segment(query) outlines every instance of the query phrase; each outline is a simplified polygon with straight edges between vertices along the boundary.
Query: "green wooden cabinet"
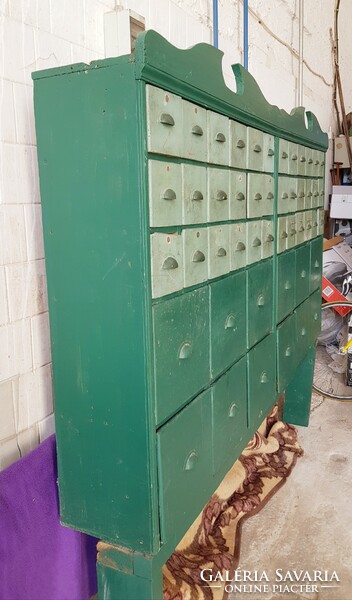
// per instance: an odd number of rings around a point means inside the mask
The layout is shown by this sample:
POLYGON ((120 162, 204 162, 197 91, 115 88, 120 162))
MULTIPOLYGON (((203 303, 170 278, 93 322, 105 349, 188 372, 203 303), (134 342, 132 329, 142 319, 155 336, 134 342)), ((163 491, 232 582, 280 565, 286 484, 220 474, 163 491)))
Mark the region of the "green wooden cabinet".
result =
POLYGON ((306 422, 310 399, 308 386, 320 315, 321 241, 323 215, 324 155, 328 142, 313 115, 297 108, 290 115, 267 103, 253 78, 239 65, 234 66, 238 95, 224 85, 220 51, 202 44, 187 51, 179 51, 152 30, 138 37, 134 55, 34 73, 35 107, 48 286, 54 380, 61 519, 64 524, 95 535, 112 545, 98 557, 101 599, 109 587, 109 598, 161 597, 161 566, 282 392, 301 385, 306 392, 296 410, 293 394, 287 394, 287 414, 296 422, 306 422))

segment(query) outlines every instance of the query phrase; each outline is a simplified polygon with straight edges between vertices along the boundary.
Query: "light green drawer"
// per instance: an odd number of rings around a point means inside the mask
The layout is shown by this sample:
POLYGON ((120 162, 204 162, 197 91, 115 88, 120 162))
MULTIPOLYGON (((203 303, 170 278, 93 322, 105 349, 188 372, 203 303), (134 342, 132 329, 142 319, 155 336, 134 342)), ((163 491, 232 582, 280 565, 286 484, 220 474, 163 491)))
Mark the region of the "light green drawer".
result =
POLYGON ((298 178, 297 181, 297 193, 296 210, 301 211, 305 209, 306 207, 305 195, 306 193, 306 179, 302 178, 298 178))
POLYGON ((247 223, 236 223, 229 226, 230 236, 230 270, 233 271, 242 268, 246 266, 247 223))
POLYGON ((286 214, 289 210, 289 204, 288 200, 289 196, 289 177, 279 177, 278 182, 278 214, 286 214))
POLYGON ((182 100, 180 97, 150 85, 146 85, 147 114, 147 130, 148 150, 150 152, 173 156, 183 156, 183 142, 184 138, 183 121, 182 100))
POLYGON ((273 220, 263 219, 261 223, 262 225, 262 259, 268 258, 272 256, 274 251, 275 239, 274 224, 273 220))
POLYGON ((193 228, 183 230, 182 234, 183 242, 184 270, 184 287, 189 287, 205 281, 208 279, 208 233, 206 228, 197 229, 193 228))
POLYGON ((247 377, 246 356, 239 361, 212 386, 213 401, 213 470, 216 478, 222 478, 231 467, 242 450, 247 438, 247 377))
POLYGON ((208 222, 225 221, 229 219, 230 191, 230 182, 229 171, 223 169, 207 168, 208 188, 208 222))
POLYGON ((262 220, 256 220, 254 221, 248 221, 247 224, 246 255, 246 260, 248 265, 257 262, 261 260, 262 256, 262 220))
POLYGON ((297 181, 299 181, 295 178, 290 177, 289 179, 288 177, 288 212, 296 212, 298 208, 297 207, 297 181))
POLYGON ((166 234, 157 232, 150 236, 151 270, 152 294, 153 298, 157 298, 183 289, 184 274, 183 265, 183 252, 182 239, 181 235, 173 234, 166 234))
POLYGON ((273 312, 273 261, 270 259, 266 261, 250 267, 247 271, 247 302, 248 306, 247 335, 248 347, 250 348, 254 345, 272 330, 273 312))
POLYGON ((223 225, 219 226, 214 226, 208 227, 209 244, 208 267, 209 278, 214 278, 225 274, 230 271, 230 225, 223 225))
POLYGON ((313 179, 312 182, 312 208, 317 208, 319 205, 320 198, 319 189, 319 180, 317 179, 313 179))
POLYGON ((230 119, 230 166, 235 167, 239 169, 247 169, 247 127, 244 125, 230 119))
POLYGON ((288 236, 287 241, 287 248, 290 249, 295 247, 297 243, 296 217, 296 214, 292 214, 287 216, 287 232, 288 236))
POLYGON ((206 109, 200 107, 190 102, 184 100, 182 101, 183 113, 183 134, 184 138, 183 143, 184 151, 182 156, 186 158, 203 162, 206 162, 207 156, 207 120, 206 109))
POLYGON ((288 228, 287 217, 283 216, 279 217, 278 216, 277 227, 277 252, 278 254, 284 251, 288 248, 288 228))
POLYGON ((157 423, 162 421, 177 410, 188 400, 207 384, 210 378, 209 339, 209 289, 205 287, 159 303, 153 307, 154 368, 157 423))
POLYGON ((182 220, 182 195, 181 172, 181 165, 175 163, 169 162, 151 160, 148 164, 149 168, 149 194, 150 226, 157 227, 177 225, 181 224, 182 220))
POLYGON ((314 172, 314 153, 315 151, 311 148, 306 147, 306 176, 313 176, 314 172))
POLYGON ((277 322, 281 322, 294 308, 296 304, 296 252, 294 249, 278 256, 278 272, 277 295, 277 322))
POLYGON ((247 130, 247 166, 253 170, 260 171, 264 170, 263 169, 263 132, 254 128, 248 127, 247 130))
POLYGON ((246 218, 247 214, 247 192, 246 173, 234 171, 230 171, 230 204, 229 208, 230 212, 230 220, 241 220, 246 218))
POLYGON ((211 111, 207 111, 207 142, 208 146, 207 155, 208 162, 210 163, 229 166, 229 154, 230 150, 229 137, 229 120, 227 117, 211 111))
POLYGON ((274 158, 275 154, 274 149, 274 136, 267 133, 263 133, 263 169, 265 172, 272 173, 274 172, 274 158))
POLYGON ((222 280, 210 284, 210 350, 211 376, 214 378, 226 369, 246 352, 246 275, 243 270, 242 272, 233 274, 222 280))
POLYGON ((312 180, 310 179, 305 179, 305 197, 304 208, 307 209, 311 209, 312 207, 312 180))
POLYGON ((313 225, 312 220, 313 222, 313 212, 310 210, 304 212, 304 221, 305 233, 304 237, 305 241, 307 241, 311 240, 312 236, 312 231, 313 225))
POLYGON ((298 171, 297 174, 303 176, 306 174, 306 149, 303 145, 298 145, 298 168, 297 166, 298 171))
POLYGON ((304 212, 299 212, 297 213, 296 214, 296 229, 297 235, 296 233, 297 239, 297 244, 302 244, 305 240, 305 221, 304 212))
POLYGON ((279 165, 278 169, 279 173, 288 174, 289 172, 289 143, 287 140, 281 139, 279 141, 279 165))
POLYGON ((185 224, 191 224, 206 223, 207 221, 208 202, 207 193, 207 172, 205 167, 186 164, 182 164, 183 207, 183 215, 182 222, 185 224))
POLYGON ((289 165, 289 171, 287 172, 291 175, 297 175, 298 171, 298 145, 292 142, 288 142, 289 165))
POLYGON ((252 430, 258 427, 271 409, 275 402, 277 397, 276 386, 276 335, 272 334, 254 347, 247 355, 248 363, 248 392, 249 423, 252 430))
POLYGON ((176 545, 199 513, 214 490, 211 474, 213 456, 211 443, 212 435, 212 420, 211 391, 209 390, 200 395, 168 423, 159 430, 157 434, 158 453, 159 499, 162 542, 176 545))

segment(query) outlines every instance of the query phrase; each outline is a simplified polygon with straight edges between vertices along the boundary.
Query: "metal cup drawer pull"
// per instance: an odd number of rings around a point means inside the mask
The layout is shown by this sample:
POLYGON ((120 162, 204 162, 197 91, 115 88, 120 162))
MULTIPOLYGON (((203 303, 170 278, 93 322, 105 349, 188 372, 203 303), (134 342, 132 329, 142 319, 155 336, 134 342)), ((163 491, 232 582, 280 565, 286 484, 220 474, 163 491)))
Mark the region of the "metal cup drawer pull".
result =
POLYGON ((198 125, 196 125, 192 127, 191 133, 194 135, 199 136, 203 136, 203 129, 198 125))
POLYGON ((288 346, 285 351, 285 355, 286 357, 290 357, 291 355, 291 348, 292 347, 288 346))
POLYGON ((225 257, 227 254, 226 250, 222 247, 220 247, 217 252, 217 256, 220 257, 225 257))
POLYGON ((273 241, 274 243, 274 236, 272 234, 268 234, 265 241, 268 242, 272 243, 273 241))
POLYGON ((304 226, 301 224, 298 231, 301 233, 302 232, 305 230, 304 226))
POLYGON ((175 124, 174 118, 168 113, 162 113, 160 117, 160 123, 162 123, 164 125, 170 126, 174 126, 175 124))
POLYGON ((238 147, 236 148, 241 148, 241 149, 245 148, 245 144, 246 145, 244 141, 241 139, 240 138, 237 142, 236 146, 238 147))
POLYGON ((234 401, 229 408, 228 415, 231 419, 232 418, 235 416, 237 409, 238 408, 236 403, 234 401))
POLYGON ((306 160, 305 156, 301 155, 300 160, 300 162, 306 162, 306 160))
POLYGON ((262 200, 262 195, 260 193, 256 193, 254 197, 255 200, 258 201, 262 200))
POLYGON ((224 143, 226 140, 226 138, 224 134, 220 132, 219 131, 216 135, 215 140, 220 143, 224 143))
POLYGON ((253 151, 257 153, 260 153, 262 150, 261 146, 259 144, 255 144, 253 148, 253 151))
POLYGON ((312 197, 312 192, 310 191, 308 192, 307 193, 307 197, 310 197, 308 198, 312 197))
POLYGON ((266 371, 261 372, 260 381, 262 384, 266 384, 268 381, 268 376, 266 371))
POLYGON ((245 199, 245 195, 241 192, 238 192, 236 195, 236 200, 241 201, 243 201, 245 199))
POLYGON ((192 201, 194 201, 198 202, 203 200, 204 198, 204 197, 201 191, 197 190, 195 190, 192 194, 192 201))
POLYGON ((205 261, 205 256, 203 252, 199 250, 198 250, 193 254, 192 261, 192 262, 197 263, 201 263, 205 261))
POLYGON ((242 252, 246 250, 246 247, 244 243, 240 241, 238 242, 237 242, 235 250, 237 252, 242 252))
POLYGON ((260 294, 257 298, 257 306, 260 306, 261 307, 265 305, 265 299, 263 294, 260 294))
POLYGON ((302 270, 301 273, 301 275, 300 275, 302 279, 306 278, 307 274, 306 270, 302 270))
POLYGON ((181 360, 189 359, 192 354, 192 345, 188 342, 184 342, 180 347, 178 353, 178 358, 181 360))
POLYGON ((173 257, 169 256, 164 261, 162 265, 162 269, 166 270, 170 270, 177 269, 179 265, 178 264, 177 260, 173 257))
POLYGON ((267 199, 272 200, 274 198, 274 194, 272 192, 268 192, 267 197, 267 199))
POLYGON ((225 329, 234 329, 236 322, 236 318, 234 314, 232 313, 230 313, 227 317, 225 323, 225 329))
POLYGON ((306 329, 303 327, 301 330, 301 336, 305 336, 306 334, 306 329))
POLYGON ((320 264, 318 260, 316 260, 314 264, 314 268, 319 268, 320 266, 320 264))
POLYGON ((287 159, 288 158, 288 154, 284 151, 283 151, 281 156, 283 159, 287 159))
POLYGON ((196 452, 197 451, 192 450, 189 454, 185 461, 184 466, 184 470, 187 471, 193 470, 196 464, 196 463, 198 456, 196 452))
POLYGON ((175 191, 170 188, 167 188, 163 193, 161 197, 161 199, 168 201, 172 201, 176 199, 176 195, 175 191))
POLYGON ((288 280, 285 282, 284 289, 288 291, 289 290, 291 289, 291 282, 288 280))
POLYGON ((301 190, 298 195, 299 198, 304 198, 305 196, 305 194, 303 190, 301 190))
POLYGON ((281 240, 282 239, 286 239, 288 236, 287 232, 286 231, 282 231, 280 235, 281 240))
POLYGON ((292 156, 292 160, 295 161, 296 161, 298 157, 296 156, 298 155, 294 154, 292 156))
POLYGON ((252 247, 257 247, 261 246, 261 240, 257 237, 255 237, 252 243, 252 247))
POLYGON ((297 194, 296 193, 292 191, 290 194, 290 198, 292 199, 296 199, 297 198, 297 194))
POLYGON ((226 192, 222 190, 218 190, 216 196, 216 200, 219 201, 224 201, 228 199, 226 192))
POLYGON ((274 155, 274 150, 271 148, 269 148, 268 151, 268 156, 270 157, 274 155))
POLYGON ((313 164, 313 160, 310 156, 310 158, 308 158, 308 164, 311 164, 309 165, 313 164))
POLYGON ((314 162, 314 163, 317 167, 320 163, 318 159, 317 158, 314 162))
POLYGON ((287 192, 283 192, 281 198, 283 199, 287 199, 288 197, 288 196, 287 192))

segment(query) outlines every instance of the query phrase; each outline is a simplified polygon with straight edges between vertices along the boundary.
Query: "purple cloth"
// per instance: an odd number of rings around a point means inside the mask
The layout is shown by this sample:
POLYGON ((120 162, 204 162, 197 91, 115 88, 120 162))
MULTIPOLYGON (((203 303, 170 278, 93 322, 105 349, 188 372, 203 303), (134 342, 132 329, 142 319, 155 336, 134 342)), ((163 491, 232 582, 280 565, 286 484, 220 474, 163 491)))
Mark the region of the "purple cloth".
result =
POLYGON ((16 463, 0 473, 0 600, 88 600, 90 596, 96 593, 96 574, 95 570, 96 552, 96 539, 64 527, 60 525, 57 480, 57 469, 55 436, 51 436, 36 449, 16 463))

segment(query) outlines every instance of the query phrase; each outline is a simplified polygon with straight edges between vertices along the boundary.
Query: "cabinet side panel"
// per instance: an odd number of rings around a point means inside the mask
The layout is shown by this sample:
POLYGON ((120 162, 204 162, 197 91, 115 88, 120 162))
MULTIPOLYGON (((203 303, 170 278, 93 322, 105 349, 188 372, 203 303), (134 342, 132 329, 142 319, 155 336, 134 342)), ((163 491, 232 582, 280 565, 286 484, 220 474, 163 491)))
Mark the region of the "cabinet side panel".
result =
POLYGON ((121 65, 35 80, 35 106, 48 285, 53 363, 56 423, 58 447, 61 514, 63 523, 112 542, 146 551, 152 547, 149 463, 145 326, 146 303, 143 218, 140 203, 138 160, 138 122, 137 93, 132 64, 122 61, 121 65))

